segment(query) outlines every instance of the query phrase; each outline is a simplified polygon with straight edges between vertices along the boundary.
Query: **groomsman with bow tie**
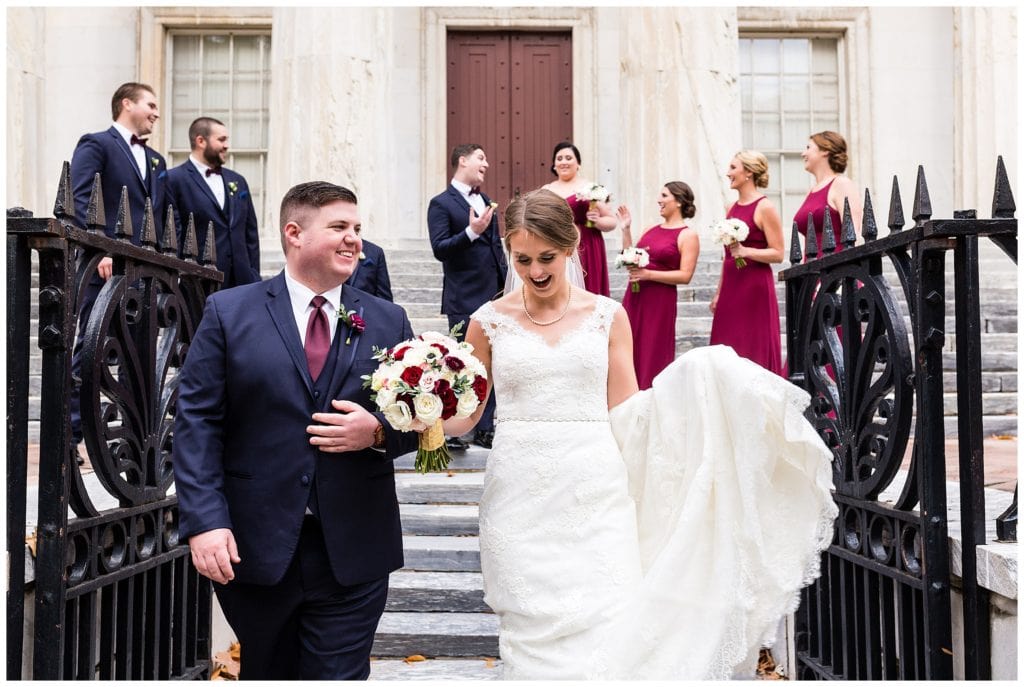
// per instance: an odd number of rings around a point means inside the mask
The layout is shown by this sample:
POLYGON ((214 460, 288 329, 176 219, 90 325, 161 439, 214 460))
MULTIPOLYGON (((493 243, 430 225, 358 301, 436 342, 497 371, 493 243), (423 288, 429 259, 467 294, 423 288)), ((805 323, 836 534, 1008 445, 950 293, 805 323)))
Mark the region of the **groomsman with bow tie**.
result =
MULTIPOLYGON (((163 222, 166 211, 166 188, 167 168, 164 158, 149 146, 148 140, 159 117, 157 99, 151 86, 128 81, 117 88, 111 102, 113 125, 105 131, 82 135, 76 147, 70 164, 76 217, 84 226, 95 174, 101 175, 107 236, 114 237, 122 188, 127 189, 133 232, 131 242, 140 245, 146 199, 151 200, 157 238, 162 238, 163 222)), ((112 276, 113 259, 105 256, 98 263, 79 304, 79 329, 72 359, 72 376, 78 378, 81 373, 82 336, 95 301, 105 281, 112 276)), ((79 393, 78 387, 73 385, 71 395, 72 441, 77 445, 82 439, 79 393)))
POLYGON ((190 212, 194 216, 199 248, 204 247, 209 224, 213 223, 216 239, 217 269, 224 273, 223 289, 260 280, 259 238, 256 214, 248 184, 240 174, 224 166, 229 148, 228 131, 222 122, 211 117, 199 117, 189 126, 190 157, 168 172, 168 195, 174 208, 179 251, 184 247, 184 235, 190 212))
MULTIPOLYGON (((481 146, 476 144, 461 144, 453 149, 451 157, 453 177, 447 189, 430 200, 427 217, 430 240, 434 255, 442 264, 444 274, 441 312, 447 315, 450 327, 463 322, 460 338, 465 335, 470 315, 486 302, 500 295, 503 291, 508 265, 502 248, 497 215, 489 197, 480 190, 488 168, 486 156, 481 146)), ((473 442, 490 449, 493 436, 494 396, 492 395, 477 427, 473 442)), ((467 446, 457 438, 449 438, 449 448, 463 449, 467 446)))

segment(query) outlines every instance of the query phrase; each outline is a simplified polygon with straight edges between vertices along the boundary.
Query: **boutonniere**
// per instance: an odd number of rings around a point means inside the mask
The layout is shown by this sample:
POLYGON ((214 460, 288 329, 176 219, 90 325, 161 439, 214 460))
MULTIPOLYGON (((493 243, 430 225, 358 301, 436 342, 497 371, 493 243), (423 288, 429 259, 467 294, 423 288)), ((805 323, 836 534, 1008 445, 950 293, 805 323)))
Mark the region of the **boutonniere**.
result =
POLYGON ((153 170, 155 170, 159 167, 160 163, 160 159, 157 157, 152 157, 151 160, 151 165, 153 170))
POLYGON ((358 258, 361 262, 362 261, 366 259, 366 257, 365 253, 361 251, 359 254, 358 258))
POLYGON ((365 330, 366 326, 365 320, 358 314, 354 311, 349 311, 345 309, 344 305, 340 305, 338 313, 338 320, 350 329, 345 341, 346 346, 350 344, 353 333, 361 333, 365 330))
POLYGON ((230 195, 233 196, 237 192, 238 186, 237 182, 233 181, 229 181, 227 185, 230 195))

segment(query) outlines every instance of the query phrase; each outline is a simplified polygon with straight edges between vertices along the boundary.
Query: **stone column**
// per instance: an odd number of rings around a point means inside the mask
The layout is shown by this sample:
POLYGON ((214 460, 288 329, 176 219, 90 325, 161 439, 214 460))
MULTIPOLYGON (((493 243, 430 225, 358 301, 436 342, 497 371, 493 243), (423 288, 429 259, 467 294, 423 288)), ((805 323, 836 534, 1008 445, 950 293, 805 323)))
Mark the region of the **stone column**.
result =
MULTIPOLYGON (((45 82, 45 61, 38 59, 42 51, 46 9, 37 8, 11 8, 7 10, 6 140, 6 207, 22 206, 32 211, 37 216, 48 216, 49 212, 40 185, 43 175, 36 147, 31 142, 42 140, 43 123, 37 115, 43 111, 45 82)), ((58 166, 52 171, 54 190, 60 170, 58 166)))
POLYGON ((702 230, 711 222, 724 216, 725 206, 735 199, 724 176, 733 154, 742 147, 740 98, 738 78, 737 25, 735 8, 660 7, 656 8, 618 10, 620 68, 618 88, 619 102, 614 104, 602 126, 601 140, 608 136, 619 149, 616 188, 620 200, 628 203, 635 219, 634 235, 660 220, 655 199, 664 182, 681 179, 693 188, 698 212, 689 225, 702 230))
POLYGON ((954 186, 955 208, 977 208, 981 217, 990 217, 997 156, 1002 154, 1015 192, 1019 195, 1018 177, 1017 93, 1018 83, 1017 60, 1017 11, 1010 7, 956 7, 954 11, 954 161, 956 170, 954 186))
POLYGON ((266 245, 277 245, 280 200, 289 187, 302 181, 325 180, 351 188, 358 195, 365 235, 376 242, 388 243, 388 237, 396 235, 397 213, 392 210, 404 190, 418 189, 419 160, 397 158, 396 121, 411 123, 420 121, 420 105, 395 102, 392 92, 392 74, 397 48, 393 16, 398 12, 417 12, 416 8, 315 8, 278 8, 274 10, 269 135, 273 156, 267 180, 270 223, 261 230, 266 245))

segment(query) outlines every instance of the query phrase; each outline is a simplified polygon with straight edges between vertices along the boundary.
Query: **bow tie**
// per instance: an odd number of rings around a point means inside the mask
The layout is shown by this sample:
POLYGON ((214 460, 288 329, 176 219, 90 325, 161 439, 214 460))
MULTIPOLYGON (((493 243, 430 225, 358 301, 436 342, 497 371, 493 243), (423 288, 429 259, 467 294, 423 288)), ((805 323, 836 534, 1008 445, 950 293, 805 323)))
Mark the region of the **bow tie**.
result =
POLYGON ((470 189, 469 194, 470 195, 479 194, 477 195, 481 194, 481 191, 480 186, 475 186, 470 189))
POLYGON ((140 145, 144 147, 146 146, 146 139, 138 137, 137 135, 133 134, 130 140, 130 145, 134 145, 136 144, 140 145))
POLYGON ((217 169, 211 168, 207 168, 205 171, 205 176, 208 177, 214 174, 221 175, 222 173, 220 169, 218 167, 217 169))

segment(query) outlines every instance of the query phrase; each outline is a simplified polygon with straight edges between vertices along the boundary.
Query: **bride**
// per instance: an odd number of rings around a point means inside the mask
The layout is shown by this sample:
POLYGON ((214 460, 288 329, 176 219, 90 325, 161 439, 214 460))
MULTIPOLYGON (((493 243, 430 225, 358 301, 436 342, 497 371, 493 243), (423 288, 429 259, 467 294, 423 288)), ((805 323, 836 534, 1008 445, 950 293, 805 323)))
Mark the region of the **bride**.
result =
MULTIPOLYGON (((830 453, 801 414, 809 399, 803 391, 721 346, 696 349, 677 359, 640 393, 633 369, 631 332, 625 312, 616 302, 573 285, 567 274, 579 237, 567 204, 554 193, 540 189, 517 198, 507 209, 505 243, 522 286, 481 307, 472 317, 466 337, 489 372, 497 402, 497 424, 480 506, 480 541, 485 600, 500 619, 499 643, 504 679, 705 679, 753 676, 759 647, 771 643, 778 621, 797 604, 799 590, 818 576, 819 554, 830 542, 836 510, 831 497, 830 453)), ((445 434, 465 434, 477 417, 445 421, 445 434)))

